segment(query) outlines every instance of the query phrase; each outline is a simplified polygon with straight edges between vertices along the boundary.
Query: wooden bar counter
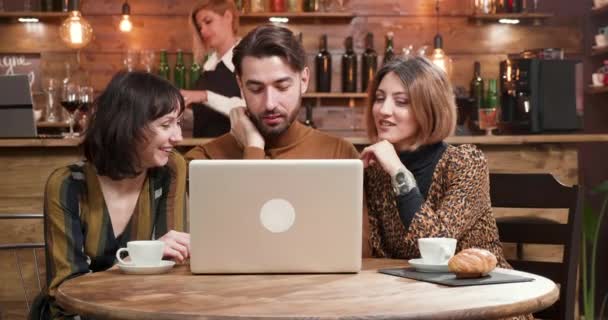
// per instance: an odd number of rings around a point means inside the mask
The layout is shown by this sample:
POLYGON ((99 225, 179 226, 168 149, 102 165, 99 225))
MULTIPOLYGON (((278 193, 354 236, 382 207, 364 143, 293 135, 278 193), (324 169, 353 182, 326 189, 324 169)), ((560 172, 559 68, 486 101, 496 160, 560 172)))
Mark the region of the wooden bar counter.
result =
MULTIPOLYGON (((46 180, 52 170, 80 159, 79 140, 75 139, 0 139, 0 176, 4 177, 0 189, 0 213, 41 213, 43 206, 43 193, 46 180)), ((483 136, 453 136, 446 141, 455 145, 470 143, 477 145, 486 154, 491 172, 508 172, 512 173, 535 172, 550 172, 565 184, 578 184, 578 149, 581 144, 592 142, 608 142, 608 134, 570 134, 564 135, 483 136)), ((41 220, 12 219, 0 221, 0 244, 20 242, 44 242, 41 220)), ((18 282, 18 276, 14 270, 14 259, 8 252, 0 254, 1 282, 7 285, 0 292, 0 305, 8 301, 23 301, 23 295, 18 282)), ((542 254, 542 259, 551 260, 560 259, 562 250, 558 247, 553 249, 533 250, 525 250, 531 255, 542 254)), ((182 153, 196 145, 206 143, 210 139, 184 139, 178 148, 182 153)), ((519 215, 536 215, 546 217, 558 216, 550 212, 534 211, 529 210, 514 214, 519 215)), ((345 138, 360 148, 369 143, 366 137, 345 138)), ((495 216, 508 215, 498 209, 494 209, 495 216)), ((512 249, 506 244, 505 249, 507 256, 512 253, 512 249)), ((24 263, 29 263, 28 259, 23 257, 24 263)), ((44 269, 42 262, 39 266, 44 269)))

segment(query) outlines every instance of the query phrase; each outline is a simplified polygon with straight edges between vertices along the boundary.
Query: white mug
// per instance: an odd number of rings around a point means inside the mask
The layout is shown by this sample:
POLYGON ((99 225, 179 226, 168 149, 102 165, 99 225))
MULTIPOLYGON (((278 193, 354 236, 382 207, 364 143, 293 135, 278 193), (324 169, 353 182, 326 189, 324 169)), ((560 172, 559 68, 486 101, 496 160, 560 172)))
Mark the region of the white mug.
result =
POLYGON ((444 264, 454 255, 456 247, 457 240, 452 238, 419 238, 418 241, 419 250, 424 263, 431 264, 444 264))
POLYGON ((603 73, 593 73, 592 76, 592 82, 593 86, 604 86, 604 82, 605 74, 603 73))
POLYGON ((603 47, 607 45, 608 45, 608 41, 605 34, 596 34, 595 36, 595 40, 597 47, 603 47))
POLYGON ((159 266, 162 260, 164 247, 164 242, 156 240, 142 240, 138 241, 133 241, 127 242, 127 248, 120 248, 116 253, 116 258, 121 264, 139 266, 159 266), (131 261, 126 261, 121 258, 121 252, 128 252, 131 261))

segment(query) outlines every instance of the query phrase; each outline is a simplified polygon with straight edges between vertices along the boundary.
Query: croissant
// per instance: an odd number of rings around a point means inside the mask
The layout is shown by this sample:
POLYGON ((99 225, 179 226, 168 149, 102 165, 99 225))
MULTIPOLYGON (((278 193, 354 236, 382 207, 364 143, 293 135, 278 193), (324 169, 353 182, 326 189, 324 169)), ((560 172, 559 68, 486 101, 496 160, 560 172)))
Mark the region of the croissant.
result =
POLYGON ((485 276, 495 268, 497 263, 496 257, 490 252, 484 249, 474 248, 469 248, 461 251, 450 259, 448 263, 448 270, 453 273, 455 273, 457 278, 475 278, 485 276))

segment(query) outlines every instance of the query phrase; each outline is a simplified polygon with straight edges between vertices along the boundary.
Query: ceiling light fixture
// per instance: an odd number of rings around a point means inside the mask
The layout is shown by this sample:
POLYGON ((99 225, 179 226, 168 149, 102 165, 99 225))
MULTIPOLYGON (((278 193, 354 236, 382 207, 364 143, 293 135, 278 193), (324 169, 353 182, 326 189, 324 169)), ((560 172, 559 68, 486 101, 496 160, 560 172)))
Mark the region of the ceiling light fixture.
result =
POLYGON ((437 66, 445 72, 450 78, 452 71, 452 60, 447 55, 443 49, 443 39, 439 32, 439 0, 436 0, 436 5, 435 9, 436 13, 436 35, 434 38, 434 49, 431 55, 430 60, 437 66))
POLYGON ((125 1, 122 7, 122 17, 119 26, 120 31, 125 32, 130 32, 132 29, 132 24, 130 20, 130 6, 127 1, 125 1))
POLYGON ((69 47, 77 49, 85 47, 92 39, 93 30, 88 21, 83 18, 79 10, 79 0, 69 0, 68 4, 70 12, 68 17, 61 25, 59 31, 60 37, 69 47))

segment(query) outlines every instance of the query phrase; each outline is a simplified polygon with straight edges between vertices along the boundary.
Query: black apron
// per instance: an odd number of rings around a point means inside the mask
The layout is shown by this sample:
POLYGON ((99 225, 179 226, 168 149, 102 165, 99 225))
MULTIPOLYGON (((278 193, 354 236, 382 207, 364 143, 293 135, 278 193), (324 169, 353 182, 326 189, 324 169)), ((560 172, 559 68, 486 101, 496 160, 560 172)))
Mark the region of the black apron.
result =
MULTIPOLYGON (((216 137, 224 134, 230 131, 230 121, 228 117, 204 104, 194 104, 192 107, 194 119, 193 137, 216 137)), ((194 86, 194 90, 207 90, 225 96, 229 98, 234 97, 240 97, 240 90, 235 76, 225 65, 221 60, 216 66, 215 70, 202 72, 201 76, 194 86)))

